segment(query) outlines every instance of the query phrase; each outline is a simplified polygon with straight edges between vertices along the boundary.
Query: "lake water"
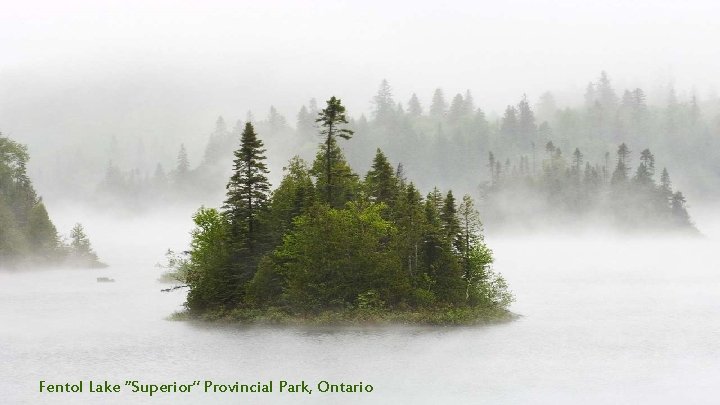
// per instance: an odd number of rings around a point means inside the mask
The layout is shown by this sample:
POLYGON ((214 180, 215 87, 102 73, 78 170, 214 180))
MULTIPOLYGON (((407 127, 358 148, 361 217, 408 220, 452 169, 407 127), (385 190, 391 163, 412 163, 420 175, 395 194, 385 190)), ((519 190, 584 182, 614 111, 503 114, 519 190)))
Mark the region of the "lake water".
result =
POLYGON ((167 213, 148 219, 112 219, 80 211, 60 216, 59 228, 69 228, 75 218, 83 221, 100 255, 113 266, 102 270, 52 270, 29 272, 0 272, 0 404, 74 404, 323 403, 596 404, 717 403, 720 390, 720 260, 717 227, 709 225, 703 229, 710 238, 697 240, 631 239, 595 235, 521 238, 488 237, 497 257, 496 269, 504 274, 518 299, 511 309, 524 317, 514 322, 494 326, 451 328, 405 327, 317 329, 313 328, 219 327, 164 320, 169 314, 182 308, 184 292, 160 293, 159 270, 154 267, 167 247, 183 248, 190 227, 187 213, 167 213), (127 380, 158 384, 212 380, 218 383, 273 381, 309 382, 313 394, 155 394, 123 393, 38 394, 39 380, 56 383, 95 380, 123 384, 127 380), (320 381, 372 384, 373 393, 320 394, 314 384, 320 381), (95 282, 101 275, 116 279, 114 283, 95 282))

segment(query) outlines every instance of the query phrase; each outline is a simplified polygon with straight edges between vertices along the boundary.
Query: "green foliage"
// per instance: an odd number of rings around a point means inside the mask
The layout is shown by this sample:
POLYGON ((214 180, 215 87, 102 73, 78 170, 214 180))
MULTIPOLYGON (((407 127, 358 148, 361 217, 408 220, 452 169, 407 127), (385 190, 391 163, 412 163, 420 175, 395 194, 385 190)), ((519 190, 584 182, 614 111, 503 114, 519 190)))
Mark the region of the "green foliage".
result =
POLYGON ((228 248, 229 260, 228 265, 231 269, 239 284, 243 284, 252 278, 257 262, 267 249, 267 233, 263 228, 261 219, 266 212, 270 193, 270 186, 267 176, 268 171, 265 161, 263 142, 257 137, 252 124, 248 121, 242 134, 240 148, 234 152, 235 157, 232 175, 227 186, 227 197, 223 206, 223 212, 227 219, 229 227, 228 239, 226 243, 228 248))
POLYGON ((367 174, 365 178, 365 184, 368 195, 372 201, 385 204, 389 206, 393 206, 398 193, 398 180, 392 167, 388 160, 381 150, 377 149, 376 154, 371 169, 367 174))
POLYGON ((233 305, 237 302, 238 290, 238 278, 228 271, 229 250, 228 245, 229 224, 226 218, 215 209, 200 208, 193 217, 195 227, 191 233, 192 238, 186 280, 190 290, 188 294, 186 306, 193 311, 201 311, 216 307, 228 307, 233 305))
MULTIPOLYGON (((83 267, 92 267, 103 266, 89 247, 90 243, 86 236, 82 234, 87 249, 82 251, 83 260, 77 260, 75 238, 71 246, 65 246, 61 241, 42 200, 36 193, 27 174, 26 167, 29 157, 26 147, 0 134, 0 265, 9 265, 13 266, 23 263, 36 264, 59 264, 63 263, 83 267)), ((73 235, 77 232, 74 228, 73 235)))
POLYGON ((297 219, 295 230, 286 236, 283 244, 276 253, 283 266, 287 279, 287 294, 289 304, 295 309, 305 311, 317 311, 324 308, 340 308, 357 305, 357 296, 370 290, 375 290, 381 299, 390 303, 397 300, 398 293, 405 288, 398 273, 399 259, 396 253, 391 250, 386 242, 396 231, 393 225, 383 219, 380 214, 382 207, 378 205, 362 206, 356 203, 349 203, 345 209, 334 209, 324 205, 315 205, 308 214, 297 219))
POLYGON ((358 175, 354 173, 345 159, 344 155, 334 138, 329 138, 324 147, 318 150, 317 154, 310 173, 316 178, 315 187, 322 201, 336 208, 341 208, 349 201, 351 201, 358 197, 361 187, 358 175))
POLYGON ((248 305, 254 307, 267 307, 279 305, 283 291, 285 281, 282 275, 280 267, 275 263, 271 257, 264 256, 258 264, 257 270, 253 278, 247 285, 246 290, 247 298, 246 300, 248 305))
POLYGON ((97 254, 93 250, 89 239, 85 233, 83 226, 77 222, 71 231, 70 236, 71 241, 68 247, 68 255, 67 262, 75 266, 92 267, 106 267, 106 265, 98 260, 97 254))
POLYGON ((294 219, 307 211, 316 202, 316 191, 306 162, 295 155, 284 169, 286 174, 279 185, 272 193, 270 204, 265 220, 268 230, 272 236, 272 246, 278 245, 284 235, 292 228, 294 219))
MULTIPOLYGON (((452 323, 466 322, 474 315, 496 309, 502 312, 512 299, 504 280, 491 271, 492 253, 484 243, 479 216, 469 195, 458 206, 451 191, 444 197, 437 188, 424 199, 413 183, 407 183, 401 169, 396 172, 382 151, 377 149, 371 168, 362 183, 347 163, 336 141, 337 137, 348 139, 352 133, 338 126, 347 123, 339 99, 331 98, 319 118, 325 140, 311 169, 298 157, 291 159, 283 179, 268 199, 262 145, 248 123, 241 148, 236 154, 235 171, 229 185, 223 214, 213 209, 202 208, 196 213, 186 277, 190 290, 186 306, 193 312, 211 319, 259 320, 281 322, 297 317, 311 317, 317 320, 355 320, 402 319, 389 314, 419 310, 419 314, 408 312, 407 318, 422 322, 452 323), (254 246, 263 243, 267 250, 249 249, 251 239, 254 246)), ((377 99, 378 112, 390 120, 389 88, 383 88, 377 99)), ((453 114, 461 114, 472 100, 468 92, 466 99, 456 100, 453 114)))
POLYGON ((353 131, 342 126, 348 124, 345 113, 345 109, 340 100, 333 96, 327 102, 327 107, 320 111, 316 122, 320 124, 321 129, 320 133, 324 140, 321 145, 322 149, 318 154, 316 162, 313 166, 314 175, 318 177, 318 188, 324 190, 324 201, 335 207, 340 207, 352 197, 352 190, 348 182, 352 182, 353 178, 352 172, 345 162, 341 151, 336 142, 338 137, 347 140, 352 137, 353 131))

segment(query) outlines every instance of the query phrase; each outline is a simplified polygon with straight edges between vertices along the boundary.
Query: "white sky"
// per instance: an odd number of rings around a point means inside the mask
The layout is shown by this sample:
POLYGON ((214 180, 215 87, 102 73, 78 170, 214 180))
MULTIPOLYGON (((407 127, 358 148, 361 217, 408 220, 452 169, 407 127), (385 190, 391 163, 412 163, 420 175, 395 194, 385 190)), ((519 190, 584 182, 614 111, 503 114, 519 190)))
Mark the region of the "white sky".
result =
POLYGON ((701 96, 718 86, 720 67, 720 3, 715 1, 471 1, 130 1, 34 1, 0 0, 0 129, 19 138, 53 133, 107 131, 110 126, 117 132, 179 131, 181 138, 200 131, 205 135, 219 113, 229 120, 243 117, 248 109, 263 117, 272 102, 292 123, 299 106, 312 96, 322 100, 334 94, 344 99, 352 116, 366 111, 381 79, 388 78, 398 99, 404 102, 414 90, 427 107, 433 88, 443 87, 448 97, 470 88, 481 107, 499 112, 526 92, 532 101, 544 90, 581 94, 586 84, 605 68, 617 86, 653 86, 673 81, 680 90, 696 88, 701 96))

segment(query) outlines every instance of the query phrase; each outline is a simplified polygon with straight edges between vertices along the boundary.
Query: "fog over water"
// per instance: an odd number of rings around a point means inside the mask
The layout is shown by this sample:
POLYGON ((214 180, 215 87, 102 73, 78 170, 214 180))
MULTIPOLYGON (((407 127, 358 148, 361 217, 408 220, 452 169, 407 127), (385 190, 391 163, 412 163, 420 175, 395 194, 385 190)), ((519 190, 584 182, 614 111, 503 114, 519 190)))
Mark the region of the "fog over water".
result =
MULTIPOLYGON (((523 318, 503 325, 455 328, 399 327, 319 328, 214 327, 164 320, 171 313, 181 309, 184 292, 160 293, 159 270, 151 264, 161 261, 164 248, 186 244, 189 223, 175 212, 132 220, 114 219, 92 212, 60 214, 57 222, 84 220, 99 252, 112 266, 102 270, 56 270, 0 273, 0 365, 0 382, 5 402, 16 404, 59 403, 99 403, 94 395, 36 394, 39 379, 60 383, 84 379, 122 381, 132 379, 150 383, 166 383, 210 379, 226 383, 287 379, 368 383, 374 386, 373 394, 279 395, 250 397, 265 403, 395 403, 408 401, 431 404, 440 402, 469 403, 713 403, 717 396, 716 378, 720 373, 720 323, 717 296, 720 286, 720 261, 716 253, 720 222, 698 212, 707 239, 540 236, 523 238, 487 237, 497 256, 496 268, 506 276, 518 299, 511 309, 523 318), (96 283, 98 276, 114 277, 116 283, 96 283)), ((103 403, 197 403, 211 397, 195 394, 168 394, 151 398, 125 393, 102 399, 103 403)), ((211 398, 216 403, 236 403, 243 400, 230 393, 211 398)))
MULTIPOLYGON (((516 0, 501 2, 449 1, 170 1, 0 0, 0 134, 28 146, 29 160, 18 159, 23 172, 13 184, 31 181, 61 235, 80 222, 106 269, 0 269, 0 404, 366 403, 371 404, 716 404, 720 395, 720 210, 720 49, 712 42, 720 37, 720 3, 713 1, 592 1, 516 0), (436 184, 443 194, 452 189, 459 203, 466 192, 476 200, 482 218, 491 186, 505 192, 495 202, 521 224, 503 229, 485 217, 485 239, 495 258, 494 269, 503 275, 516 298, 510 309, 521 317, 510 323, 467 327, 244 327, 167 320, 184 308, 186 289, 161 293, 164 252, 188 250, 193 213, 201 206, 221 207, 240 131, 251 121, 265 145, 271 185, 278 186, 289 158, 295 153, 312 163, 320 141, 314 119, 332 95, 341 98, 355 135, 340 142, 351 168, 363 179, 378 148, 386 152, 394 173, 399 162, 424 197, 436 184), (209 380, 222 384, 291 381, 372 384, 372 394, 156 394, 38 394, 38 381, 61 384, 83 380, 164 384, 209 380), (657 218, 668 221, 687 211, 702 236, 681 238, 678 234, 643 233, 642 214, 623 226, 632 236, 608 229, 637 213, 653 216, 651 194, 613 194, 614 172, 624 174, 628 185, 640 189, 641 167, 661 204, 657 218), (570 222, 538 208, 537 195, 548 197, 555 214, 578 210, 570 222), (619 145, 629 146, 629 165, 620 167, 619 145), (658 194, 663 168, 670 170, 665 192, 658 194), (528 224, 518 211, 542 225, 528 224)), ((33 193, 30 205, 10 204, 0 214, 0 231, 11 230, 10 214, 39 206, 33 193)), ((33 228, 24 217, 17 229, 33 228)))

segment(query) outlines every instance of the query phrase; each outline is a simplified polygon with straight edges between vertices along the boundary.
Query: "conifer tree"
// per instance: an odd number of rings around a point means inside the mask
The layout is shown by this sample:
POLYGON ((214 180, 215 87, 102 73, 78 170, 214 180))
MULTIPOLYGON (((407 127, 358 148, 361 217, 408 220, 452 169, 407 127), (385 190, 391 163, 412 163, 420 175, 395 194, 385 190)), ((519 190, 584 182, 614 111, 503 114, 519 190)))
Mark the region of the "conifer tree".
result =
POLYGON ((681 191, 676 191, 678 192, 673 193, 670 202, 671 210, 673 219, 676 225, 686 228, 692 226, 689 215, 685 206, 686 200, 681 191))
POLYGON ((517 124, 519 135, 524 139, 531 140, 536 138, 537 128, 535 120, 535 116, 531 108, 526 95, 523 95, 523 97, 517 106, 518 120, 517 124))
POLYGON ((517 115, 517 111, 514 106, 508 105, 503 116, 501 126, 501 133, 512 140, 515 140, 518 134, 519 126, 517 115))
POLYGON ((283 168, 286 173, 279 185, 273 192, 270 202, 270 207, 268 213, 268 221, 273 240, 272 244, 275 245, 280 242, 283 235, 292 228, 294 219, 306 213, 308 209, 312 206, 315 200, 315 188, 312 181, 307 163, 296 155, 289 162, 287 166, 283 168))
POLYGON ((469 89, 465 91, 464 100, 464 113, 467 115, 473 114, 475 111, 475 104, 474 99, 469 89))
POLYGON ((72 229, 70 235, 70 257, 69 257, 71 264, 94 267, 104 267, 107 266, 99 261, 97 255, 92 248, 90 241, 85 232, 83 227, 80 223, 76 223, 72 229))
POLYGON ((459 93, 456 94, 451 103, 448 113, 448 118, 449 122, 456 122, 466 116, 465 103, 462 95, 459 93))
POLYGON ((184 144, 181 144, 177 159, 176 176, 177 174, 178 179, 184 179, 187 175, 189 171, 190 166, 188 156, 184 144))
POLYGON ((473 200, 469 194, 465 194, 462 201, 458 207, 457 212, 459 220, 460 240, 459 249, 464 261, 469 260, 469 256, 473 246, 478 242, 478 236, 482 229, 479 213, 475 208, 473 200))
POLYGON ((392 90, 387 80, 383 79, 380 85, 378 92, 373 99, 374 108, 373 113, 375 120, 382 124, 387 124, 392 120, 395 108, 395 103, 392 96, 392 90))
POLYGON ((611 84, 608 76, 606 72, 602 71, 596 88, 597 94, 597 99, 601 106, 603 107, 604 111, 611 112, 615 111, 617 104, 617 96, 611 84))
POLYGON ((628 177, 629 168, 629 164, 628 160, 630 153, 628 148, 624 142, 618 147, 617 156, 617 164, 611 180, 612 184, 620 184, 626 182, 628 177))
POLYGON ((315 115, 311 113, 305 105, 303 105, 298 113, 297 118, 297 122, 296 127, 298 132, 303 136, 307 136, 315 131, 315 115))
POLYGON ((393 221, 398 230, 396 241, 405 269, 411 278, 415 277, 419 274, 420 266, 420 259, 423 242, 426 240, 424 236, 425 229, 424 214, 424 208, 421 195, 411 182, 406 188, 400 191, 393 212, 393 221))
POLYGON ((237 269, 240 283, 248 280, 252 275, 252 270, 263 250, 263 242, 259 220, 262 213, 266 210, 270 192, 270 186, 267 176, 269 172, 266 166, 263 143, 257 136, 252 124, 248 121, 243 132, 240 147, 234 153, 233 173, 227 185, 227 197, 223 206, 224 214, 229 222, 230 254, 231 266, 237 269))
POLYGON ((646 186, 654 185, 653 175, 655 168, 655 163, 653 154, 647 149, 642 151, 640 159, 640 163, 637 169, 636 174, 634 180, 641 185, 646 186))
POLYGON ((335 200, 334 196, 337 186, 337 180, 333 169, 337 159, 341 158, 341 152, 336 143, 337 137, 347 140, 352 137, 354 131, 342 127, 348 123, 345 113, 346 108, 342 105, 341 100, 333 96, 327 102, 326 108, 322 110, 316 120, 321 126, 320 134, 324 139, 323 145, 324 149, 324 172, 325 178, 324 191, 324 195, 326 202, 331 203, 335 200))
POLYGON ((288 128, 287 120, 277 110, 274 106, 271 106, 268 116, 268 125, 272 133, 278 133, 288 128))
POLYGON ((581 167, 582 167, 584 155, 582 153, 577 147, 573 153, 572 163, 573 165, 573 173, 577 176, 579 176, 581 167))
POLYGON ((669 200, 669 198, 672 193, 672 185, 669 174, 666 168, 663 168, 660 179, 660 190, 669 200))
POLYGON ((378 147, 371 169, 367 174, 365 180, 369 197, 375 202, 382 203, 392 206, 397 195, 398 191, 398 182, 393 170, 392 166, 382 151, 378 147))
POLYGON ((434 92, 429 112, 430 116, 436 119, 436 120, 440 120, 444 118, 447 111, 447 106, 442 89, 438 88, 434 92))
POLYGON ((443 202, 442 210, 440 213, 440 217, 442 221, 444 234, 447 242, 457 250, 460 250, 460 225, 458 219, 456 201, 453 195, 452 191, 448 191, 443 202))
POLYGON ((416 94, 414 93, 413 93, 408 103, 408 113, 411 117, 415 118, 419 117, 423 114, 423 110, 419 100, 416 94))

